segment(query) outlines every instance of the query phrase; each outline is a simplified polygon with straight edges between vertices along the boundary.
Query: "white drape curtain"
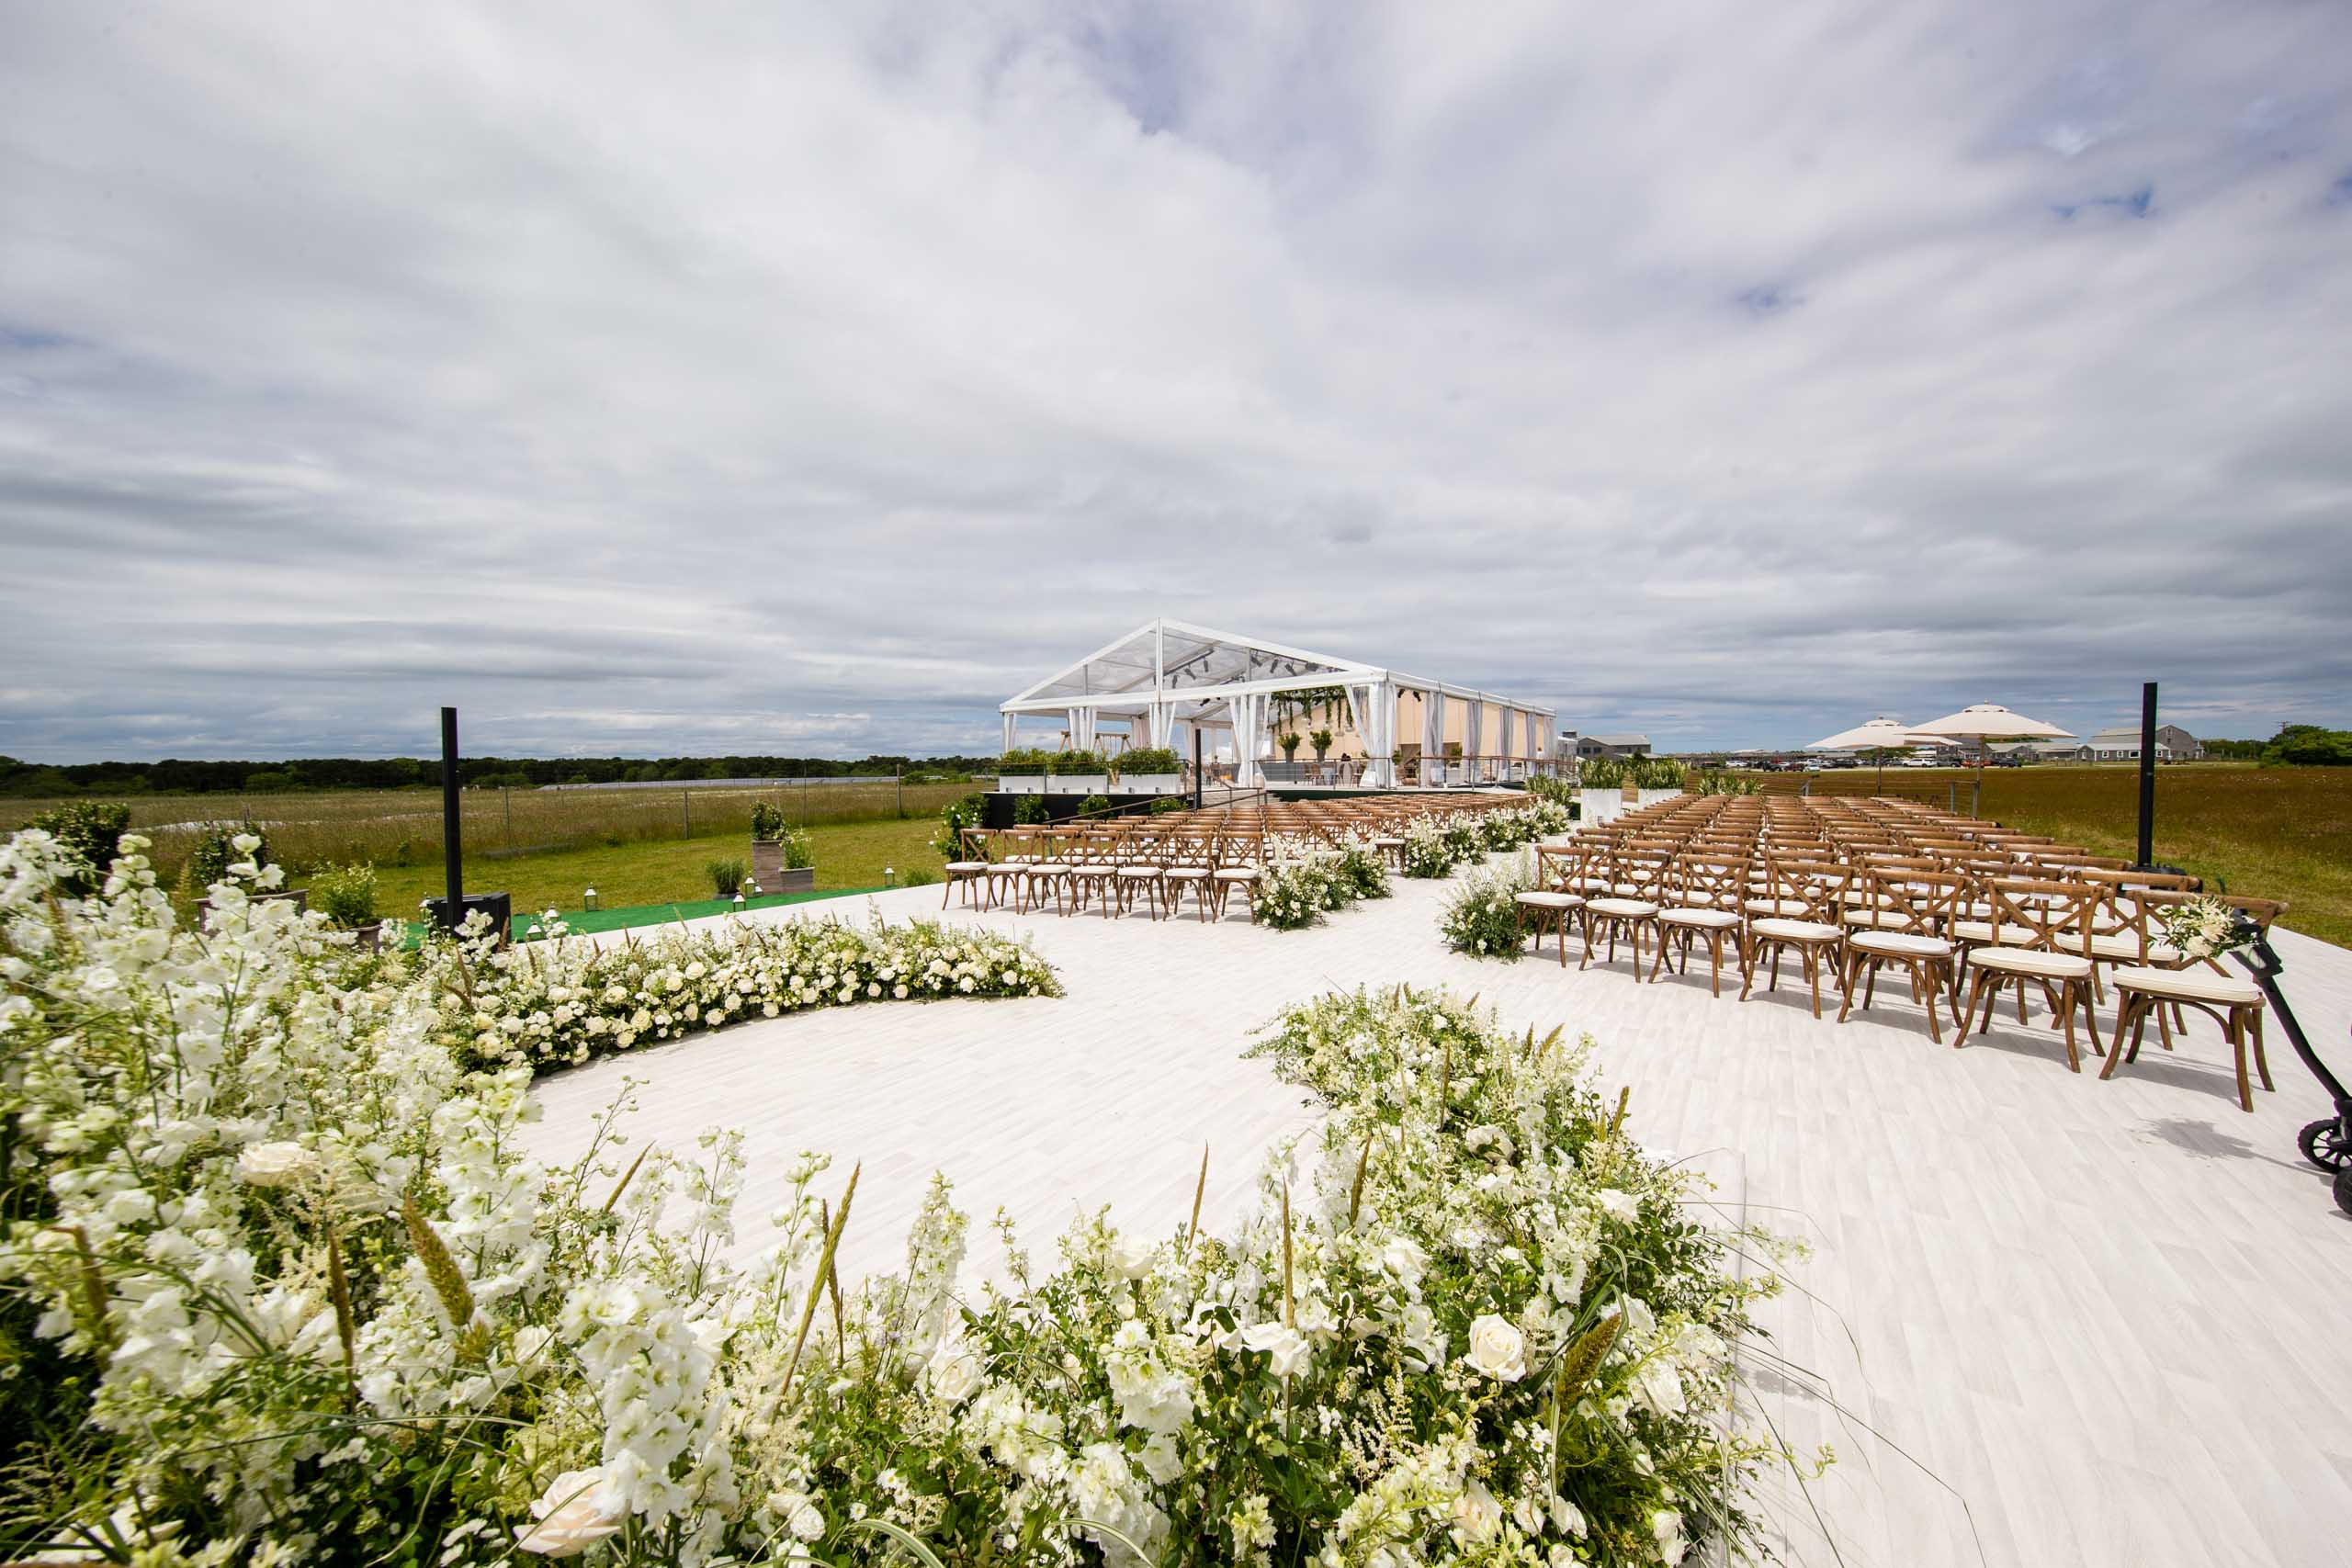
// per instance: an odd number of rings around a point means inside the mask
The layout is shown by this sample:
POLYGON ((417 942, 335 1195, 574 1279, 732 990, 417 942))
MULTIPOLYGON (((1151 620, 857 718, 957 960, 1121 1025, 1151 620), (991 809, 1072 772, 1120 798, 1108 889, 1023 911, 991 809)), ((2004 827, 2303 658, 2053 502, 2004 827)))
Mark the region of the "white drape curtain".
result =
POLYGON ((1149 703, 1146 715, 1148 744, 1157 748, 1174 748, 1177 704, 1171 701, 1149 703))
POLYGON ((1008 713, 1002 716, 1003 750, 1008 751, 1013 749, 1015 734, 1015 716, 1008 713))
POLYGON ((1445 695, 1442 691, 1430 690, 1424 692, 1421 781, 1424 784, 1435 782, 1433 774, 1442 769, 1443 747, 1445 737, 1445 695))
POLYGON ((1527 753, 1531 761, 1540 761, 1545 759, 1544 739, 1543 716, 1531 712, 1525 715, 1527 753))
MULTIPOLYGON (((1482 722, 1486 705, 1482 699, 1473 698, 1468 701, 1464 753, 1465 760, 1477 758, 1482 752, 1482 722)), ((1479 777, 1480 764, 1472 760, 1465 762, 1468 778, 1474 782, 1479 777)))
POLYGON ((1091 707, 1072 707, 1067 711, 1070 747, 1076 750, 1092 750, 1096 743, 1096 711, 1091 707))
POLYGON ((1258 763, 1261 751, 1268 739, 1263 731, 1269 699, 1262 694, 1242 694, 1229 698, 1226 705, 1235 736, 1236 784, 1244 787, 1258 784, 1261 777, 1258 763))
POLYGON ((1395 699, 1394 689, 1384 682, 1350 687, 1350 695, 1356 711, 1356 728, 1368 757, 1362 782, 1375 786, 1393 785, 1393 766, 1388 759, 1394 749, 1395 699))

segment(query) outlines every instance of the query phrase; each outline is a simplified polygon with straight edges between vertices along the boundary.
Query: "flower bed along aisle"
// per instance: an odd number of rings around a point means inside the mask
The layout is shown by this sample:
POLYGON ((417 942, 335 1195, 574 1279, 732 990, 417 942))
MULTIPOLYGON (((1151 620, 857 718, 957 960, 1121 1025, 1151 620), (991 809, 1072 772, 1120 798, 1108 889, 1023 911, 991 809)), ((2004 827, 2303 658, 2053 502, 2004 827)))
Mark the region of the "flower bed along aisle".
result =
POLYGON ((1070 1230, 1050 1271, 1012 1252, 1006 1290, 956 1294, 968 1226, 935 1181, 897 1276, 843 1281, 831 1265, 856 1208, 857 1176, 805 1154, 787 1169, 767 1249, 746 1266, 729 1262, 746 1170, 738 1135, 713 1130, 695 1147, 627 1149, 617 1105, 588 1156, 553 1170, 522 1157, 531 1055, 469 1072, 479 1043, 446 1004, 447 975, 326 942, 314 923, 221 886, 209 931, 177 930, 132 840, 100 897, 58 897, 65 857, 33 832, 0 848, 0 954, 10 1233, 0 1268, 10 1486, 0 1503, 0 1555, 75 1552, 151 1564, 378 1562, 461 1568, 571 1555, 589 1564, 893 1563, 1338 1565, 1674 1563, 1704 1541, 1748 1540, 1747 1483, 1773 1450, 1728 1418, 1732 1341, 1770 1279, 1734 1271, 1743 1236, 1705 1227, 1687 1179, 1641 1153, 1583 1081, 1583 1048, 1505 1035, 1463 1003, 1404 992, 1332 998, 1283 1013, 1258 1050, 1329 1107, 1308 1179, 1268 1169, 1260 1213, 1229 1234, 1119 1232, 1101 1214, 1070 1230))

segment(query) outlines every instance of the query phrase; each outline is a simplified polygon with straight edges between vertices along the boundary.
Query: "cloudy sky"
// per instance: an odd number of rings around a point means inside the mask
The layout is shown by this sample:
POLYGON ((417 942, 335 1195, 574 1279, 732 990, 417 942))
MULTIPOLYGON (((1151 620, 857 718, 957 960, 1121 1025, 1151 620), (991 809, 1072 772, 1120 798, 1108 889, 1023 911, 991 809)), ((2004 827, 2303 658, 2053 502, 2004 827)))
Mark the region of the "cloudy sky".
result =
POLYGON ((0 95, 0 752, 40 760, 427 752, 440 702, 464 709, 469 750, 520 754, 992 749, 997 700, 1131 626, 1161 613, 1556 703, 1565 723, 1693 746, 1798 743, 1883 711, 1911 720, 1991 699, 2084 729, 2135 713, 2139 681, 2163 680, 2170 716, 2208 735, 2352 715, 2352 9, 2335 0, 1993 0, 1691 5, 1038 5, 117 4, 6 5, 0 95))

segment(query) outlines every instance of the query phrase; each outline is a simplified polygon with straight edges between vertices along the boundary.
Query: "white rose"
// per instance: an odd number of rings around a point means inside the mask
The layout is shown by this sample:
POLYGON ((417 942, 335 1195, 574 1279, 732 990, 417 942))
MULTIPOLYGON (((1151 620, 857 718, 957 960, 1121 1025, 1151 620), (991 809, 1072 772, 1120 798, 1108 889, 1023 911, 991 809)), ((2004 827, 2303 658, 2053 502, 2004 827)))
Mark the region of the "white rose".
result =
POLYGON ((571 1557, 617 1533, 627 1515, 621 1499, 600 1469, 568 1471, 557 1476, 540 1497, 529 1505, 535 1524, 514 1527, 521 1551, 551 1557, 571 1557))
POLYGON ((1252 1325, 1242 1333, 1241 1338, 1244 1348, 1269 1353, 1273 1375, 1286 1380, 1304 1368, 1309 1358, 1310 1343, 1286 1325, 1273 1321, 1252 1325))
POLYGON ((1476 1370, 1504 1382, 1518 1382, 1526 1372, 1524 1337, 1513 1324, 1496 1314, 1482 1314, 1471 1324, 1464 1360, 1476 1370))
POLYGON ((1687 1551, 1688 1544, 1683 1534, 1681 1515, 1676 1510, 1660 1509, 1654 1512, 1650 1518, 1650 1526, 1662 1559, 1670 1565, 1679 1563, 1687 1551))
POLYGON ((786 1531, 801 1541, 814 1541, 825 1534, 825 1524, 822 1513, 807 1494, 788 1489, 772 1493, 767 1500, 769 1508, 784 1524, 786 1531))
POLYGON ((1114 1241, 1110 1250, 1110 1264, 1123 1277, 1129 1280, 1141 1279, 1150 1271, 1155 1248, 1148 1240, 1131 1234, 1122 1234, 1114 1241))
POLYGON ((1154 1435, 1147 1443, 1139 1455, 1143 1468, 1155 1483, 1164 1485, 1173 1482, 1182 1473, 1182 1463, 1174 1438, 1168 1433, 1154 1435))
POLYGON ((318 1168, 316 1154, 295 1142, 286 1141, 250 1145, 240 1152, 235 1171, 241 1180, 256 1187, 277 1187, 289 1185, 318 1168))
POLYGON ((958 1404, 976 1391, 983 1381, 979 1360, 961 1341, 944 1341, 933 1354, 928 1364, 928 1376, 933 1393, 952 1405, 958 1404))
POLYGON ((1489 1489, 1479 1479, 1468 1479, 1454 1504, 1453 1521, 1456 1529, 1471 1541, 1487 1540, 1499 1529, 1502 1519, 1501 1506, 1489 1489))
POLYGON ((1588 1529, 1587 1520, 1579 1508, 1564 1497, 1555 1495, 1551 1501, 1551 1511, 1554 1526, 1559 1533, 1581 1539, 1586 1536, 1588 1529))
POLYGON ((1639 1201, 1634 1195, 1614 1189, 1601 1189, 1595 1193, 1596 1201, 1605 1212, 1621 1220, 1633 1221, 1637 1215, 1639 1201))

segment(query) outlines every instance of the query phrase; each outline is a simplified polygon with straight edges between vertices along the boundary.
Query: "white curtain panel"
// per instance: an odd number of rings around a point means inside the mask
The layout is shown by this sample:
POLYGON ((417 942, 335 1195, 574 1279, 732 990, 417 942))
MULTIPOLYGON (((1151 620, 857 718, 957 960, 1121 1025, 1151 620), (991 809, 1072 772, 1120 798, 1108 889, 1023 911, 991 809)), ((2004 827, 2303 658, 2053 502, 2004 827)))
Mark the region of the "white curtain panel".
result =
MULTIPOLYGON (((1468 705, 1464 753, 1465 758, 1475 758, 1481 754, 1483 719, 1486 705, 1483 699, 1471 699, 1468 705)), ((1472 776, 1476 777, 1476 765, 1472 764, 1472 776)))

